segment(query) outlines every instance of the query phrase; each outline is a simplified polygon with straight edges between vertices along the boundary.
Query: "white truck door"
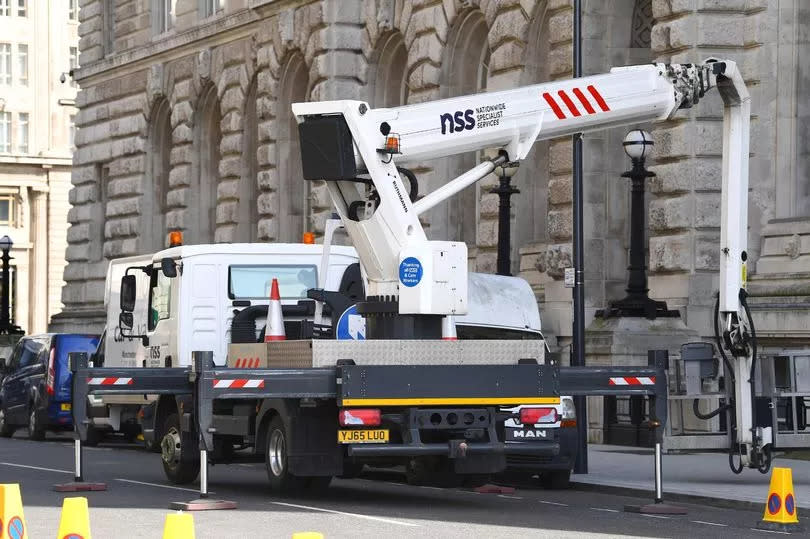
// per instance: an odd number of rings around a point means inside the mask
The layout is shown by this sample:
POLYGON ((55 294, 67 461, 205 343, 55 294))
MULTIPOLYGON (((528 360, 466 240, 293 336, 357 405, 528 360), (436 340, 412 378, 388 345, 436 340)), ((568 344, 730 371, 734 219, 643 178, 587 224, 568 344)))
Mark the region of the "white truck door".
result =
POLYGON ((148 300, 147 333, 149 344, 146 362, 147 367, 161 367, 169 365, 176 366, 176 352, 172 358, 173 352, 176 348, 178 292, 179 279, 166 277, 161 270, 159 266, 155 266, 150 277, 148 300))

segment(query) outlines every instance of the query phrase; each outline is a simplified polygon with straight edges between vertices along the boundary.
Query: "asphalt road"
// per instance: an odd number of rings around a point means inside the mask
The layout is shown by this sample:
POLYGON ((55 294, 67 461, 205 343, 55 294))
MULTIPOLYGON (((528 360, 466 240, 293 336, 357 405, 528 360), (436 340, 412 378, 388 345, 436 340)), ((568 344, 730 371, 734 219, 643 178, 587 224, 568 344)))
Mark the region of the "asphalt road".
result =
MULTIPOLYGON (((360 479, 335 481, 325 494, 303 498, 279 498, 269 494, 263 465, 240 465, 211 467, 209 478, 212 497, 238 501, 238 510, 194 513, 197 538, 245 537, 288 538, 299 531, 317 531, 329 538, 351 537, 490 538, 541 537, 762 537, 768 533, 752 529, 762 516, 759 512, 688 506, 689 514, 682 517, 654 517, 622 512, 624 505, 646 503, 650 500, 574 490, 548 491, 538 488, 520 487, 513 495, 479 494, 466 490, 408 486, 397 473, 368 472, 360 479)), ((85 479, 108 483, 108 492, 87 492, 94 538, 160 538, 169 502, 196 499, 195 485, 180 489, 165 481, 157 454, 148 453, 132 445, 106 444, 85 450, 85 479)), ((30 538, 56 536, 63 494, 51 491, 52 484, 72 480, 72 440, 50 436, 46 442, 29 442, 21 431, 12 439, 0 439, 0 483, 20 483, 30 538)))

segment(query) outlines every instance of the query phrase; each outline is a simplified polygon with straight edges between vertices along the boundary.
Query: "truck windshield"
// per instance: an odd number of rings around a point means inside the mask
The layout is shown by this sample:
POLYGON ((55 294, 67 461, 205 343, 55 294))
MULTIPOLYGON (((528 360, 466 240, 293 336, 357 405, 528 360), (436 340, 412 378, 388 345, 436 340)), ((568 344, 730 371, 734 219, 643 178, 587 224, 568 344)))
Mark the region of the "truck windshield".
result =
POLYGON ((234 299, 265 299, 269 297, 273 278, 278 279, 280 295, 284 299, 306 299, 308 289, 317 287, 317 268, 313 265, 231 265, 229 269, 229 298, 234 299))

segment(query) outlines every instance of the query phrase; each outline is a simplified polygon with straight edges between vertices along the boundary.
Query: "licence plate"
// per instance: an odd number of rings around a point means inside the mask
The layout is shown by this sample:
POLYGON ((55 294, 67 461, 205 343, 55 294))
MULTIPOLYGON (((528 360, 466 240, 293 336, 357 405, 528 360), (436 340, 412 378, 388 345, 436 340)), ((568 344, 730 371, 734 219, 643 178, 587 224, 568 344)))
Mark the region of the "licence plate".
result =
POLYGON ((70 411, 71 409, 71 403, 62 403, 61 406, 61 411, 70 411))
POLYGON ((372 430, 338 430, 338 442, 343 444, 352 443, 389 443, 389 429, 374 429, 372 430))

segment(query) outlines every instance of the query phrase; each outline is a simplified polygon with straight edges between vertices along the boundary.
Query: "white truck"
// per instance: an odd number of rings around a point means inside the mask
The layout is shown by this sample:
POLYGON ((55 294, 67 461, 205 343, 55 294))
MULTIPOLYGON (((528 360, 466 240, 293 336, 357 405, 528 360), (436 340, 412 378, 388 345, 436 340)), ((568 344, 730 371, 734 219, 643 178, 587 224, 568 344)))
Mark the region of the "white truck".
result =
MULTIPOLYGON (((544 358, 542 340, 441 340, 444 319, 468 312, 467 249, 462 242, 429 240, 418 216, 491 173, 497 166, 514 166, 527 155, 535 141, 612 127, 670 118, 678 109, 692 107, 711 88, 719 89, 725 108, 719 315, 723 321, 725 343, 733 356, 738 424, 734 441, 747 464, 756 466, 769 441, 769 431, 752 429, 750 402, 751 334, 744 302, 750 99, 735 62, 710 60, 700 64, 656 64, 617 68, 606 74, 388 109, 371 109, 361 101, 298 103, 292 106, 299 125, 304 180, 325 181, 334 205, 358 257, 364 294, 355 309, 365 320, 365 341, 335 341, 336 322, 322 326, 321 309, 339 312, 352 301, 344 292, 323 286, 305 293, 316 302, 313 315, 295 311, 302 319, 286 333, 291 340, 256 344, 254 315, 262 310, 236 292, 232 301, 245 301, 231 323, 231 344, 214 336, 225 331, 228 316, 215 301, 216 290, 235 275, 226 265, 203 261, 206 255, 193 245, 158 253, 147 267, 128 269, 121 282, 121 327, 133 328, 138 285, 133 270, 150 275, 147 345, 163 358, 172 354, 172 368, 77 368, 74 409, 80 440, 88 436, 84 395, 157 394, 156 423, 163 419, 163 469, 172 481, 189 482, 202 470, 201 484, 206 486, 208 454, 218 463, 247 458, 264 460, 272 487, 279 492, 327 484, 333 475, 350 474, 364 463, 409 463, 429 473, 452 472, 459 476, 477 476, 504 470, 508 454, 554 454, 557 444, 505 443, 502 426, 510 418, 528 426, 559 419, 555 411, 562 381, 581 395, 656 394, 656 427, 666 420, 666 375, 662 368, 571 368, 566 375, 544 358), (417 200, 417 178, 401 165, 454 154, 495 148, 497 155, 417 200), (222 366, 228 347, 228 360, 258 358, 267 362, 259 367, 222 366), (175 315, 180 341, 172 346, 172 336, 159 328, 161 322, 175 315), (644 382, 626 388, 614 381, 613 373, 644 382), (502 412, 508 406, 522 406, 518 412, 502 412), (174 367, 189 362, 193 355, 193 368, 174 367)), ((255 281, 246 276, 245 293, 252 299, 266 291, 266 272, 255 281)))

